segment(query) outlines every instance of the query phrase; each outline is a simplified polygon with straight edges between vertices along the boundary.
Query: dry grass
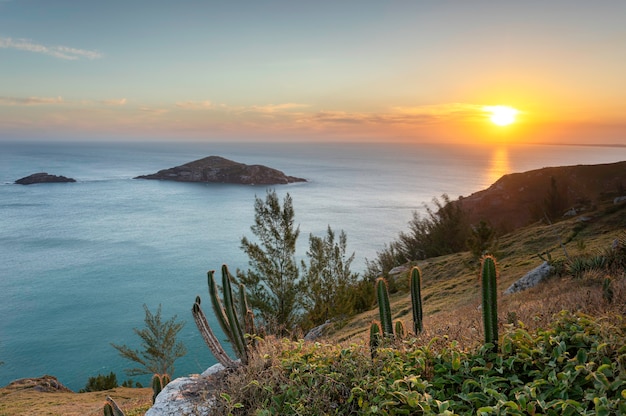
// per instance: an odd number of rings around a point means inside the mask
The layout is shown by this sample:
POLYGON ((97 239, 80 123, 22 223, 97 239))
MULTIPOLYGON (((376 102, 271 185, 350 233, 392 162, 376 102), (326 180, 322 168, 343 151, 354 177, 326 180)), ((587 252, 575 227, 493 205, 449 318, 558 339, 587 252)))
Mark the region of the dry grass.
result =
POLYGON ((125 412, 127 416, 138 415, 143 415, 152 404, 152 389, 146 388, 127 388, 121 387, 106 391, 85 393, 61 392, 42 392, 31 389, 10 389, 5 387, 0 390, 0 416, 11 416, 15 415, 26 416, 54 416, 58 415, 69 416, 77 416, 102 415, 106 396, 111 396, 125 412))

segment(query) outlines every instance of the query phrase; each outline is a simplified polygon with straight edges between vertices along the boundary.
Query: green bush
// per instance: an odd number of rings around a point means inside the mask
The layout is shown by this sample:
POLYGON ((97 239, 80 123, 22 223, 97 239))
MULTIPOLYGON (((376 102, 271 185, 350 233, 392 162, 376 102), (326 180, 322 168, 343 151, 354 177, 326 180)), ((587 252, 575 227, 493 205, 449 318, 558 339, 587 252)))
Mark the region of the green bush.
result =
POLYGON ((88 381, 85 387, 78 392, 87 392, 91 392, 109 390, 118 387, 117 377, 115 373, 111 372, 109 375, 105 375, 99 374, 94 377, 89 377, 88 381))
POLYGON ((255 380, 248 380, 244 389, 226 405, 236 414, 269 415, 273 414, 292 415, 346 414, 357 415, 445 414, 478 415, 498 414, 517 415, 535 414, 556 415, 601 415, 626 414, 626 326, 610 324, 603 319, 565 313, 560 313, 550 328, 531 333, 522 328, 512 329, 503 335, 499 351, 482 346, 469 351, 461 349, 455 342, 437 339, 426 345, 417 345, 416 340, 404 342, 404 347, 379 348, 375 358, 370 359, 368 347, 362 346, 343 347, 331 345, 286 342, 272 370, 255 373, 255 380))

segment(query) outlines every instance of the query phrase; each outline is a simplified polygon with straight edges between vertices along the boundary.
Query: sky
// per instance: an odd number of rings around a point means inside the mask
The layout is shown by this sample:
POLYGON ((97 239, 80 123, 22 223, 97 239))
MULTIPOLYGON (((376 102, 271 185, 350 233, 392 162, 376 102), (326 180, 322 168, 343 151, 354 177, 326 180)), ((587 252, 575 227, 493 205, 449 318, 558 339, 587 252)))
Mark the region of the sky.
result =
POLYGON ((46 139, 81 140, 207 140, 448 142, 453 143, 496 142, 626 144, 626 0, 484 1, 480 0, 384 1, 358 0, 279 1, 49 0, 0 0, 0 140, 46 139), (519 110, 515 122, 504 127, 491 123, 485 107, 505 105, 519 110))

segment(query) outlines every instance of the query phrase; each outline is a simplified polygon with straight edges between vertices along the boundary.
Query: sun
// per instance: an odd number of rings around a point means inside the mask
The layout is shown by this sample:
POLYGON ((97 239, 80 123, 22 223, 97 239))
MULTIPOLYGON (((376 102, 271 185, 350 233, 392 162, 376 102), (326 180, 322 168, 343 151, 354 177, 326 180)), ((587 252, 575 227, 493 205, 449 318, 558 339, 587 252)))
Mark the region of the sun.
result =
POLYGON ((512 124, 514 121, 515 123, 516 115, 520 112, 514 108, 507 106, 498 105, 496 106, 487 106, 483 108, 485 112, 490 113, 489 119, 495 124, 499 126, 506 126, 512 124))

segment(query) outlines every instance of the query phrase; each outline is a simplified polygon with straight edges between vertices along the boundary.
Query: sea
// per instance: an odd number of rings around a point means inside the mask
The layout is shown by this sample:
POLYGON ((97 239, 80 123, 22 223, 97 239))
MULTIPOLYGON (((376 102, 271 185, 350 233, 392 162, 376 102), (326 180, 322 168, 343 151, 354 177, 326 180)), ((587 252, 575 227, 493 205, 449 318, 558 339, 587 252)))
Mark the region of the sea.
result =
MULTIPOLYGON (((18 378, 53 375, 75 392, 85 386, 89 377, 115 372, 120 383, 129 378, 123 371, 136 365, 120 356, 111 343, 142 349, 134 329, 144 329, 144 304, 154 313, 161 304, 163 319, 175 318, 186 323, 178 338, 187 346, 188 354, 176 362, 175 376, 199 373, 216 362, 197 331, 190 312, 196 296, 202 296, 210 323, 219 336, 224 339, 209 306, 206 273, 226 263, 232 271, 248 268, 248 259, 239 246, 243 236, 253 239, 254 198, 264 198, 268 190, 275 190, 281 199, 290 194, 300 232, 297 259, 306 259, 309 235, 324 236, 327 227, 347 233, 349 253, 355 253, 352 271, 362 273, 369 261, 404 229, 415 211, 423 214, 425 206, 444 193, 455 199, 488 187, 504 174, 552 166, 607 163, 626 160, 626 147, 555 145, 464 145, 372 143, 342 143, 172 142, 0 142, 0 362, 0 387, 18 378), (132 179, 137 176, 176 166, 211 155, 218 155, 238 162, 270 166, 293 176, 307 178, 307 182, 276 186, 186 183, 132 179), (76 183, 17 185, 13 181, 39 171, 76 178, 76 183)), ((148 377, 131 377, 147 385, 148 377)))

